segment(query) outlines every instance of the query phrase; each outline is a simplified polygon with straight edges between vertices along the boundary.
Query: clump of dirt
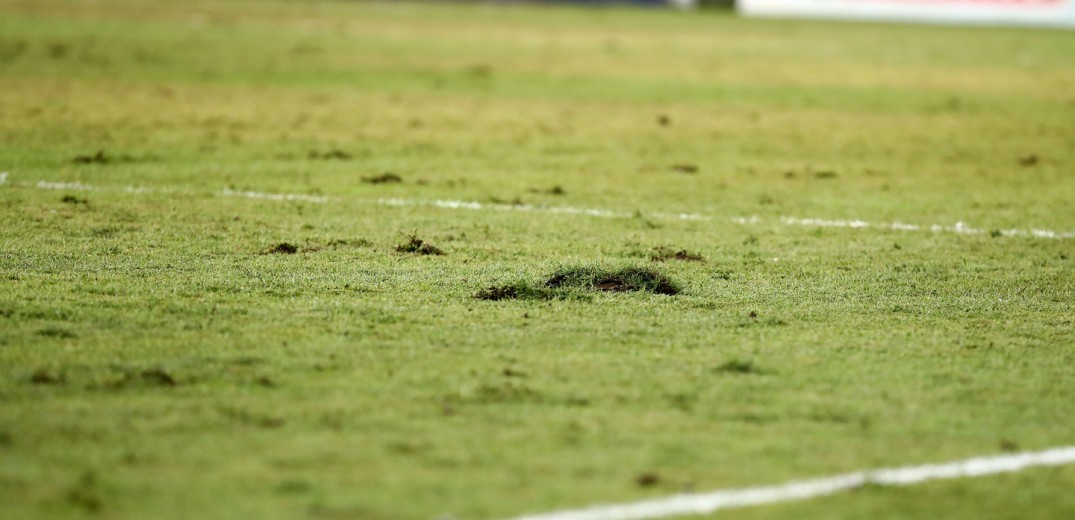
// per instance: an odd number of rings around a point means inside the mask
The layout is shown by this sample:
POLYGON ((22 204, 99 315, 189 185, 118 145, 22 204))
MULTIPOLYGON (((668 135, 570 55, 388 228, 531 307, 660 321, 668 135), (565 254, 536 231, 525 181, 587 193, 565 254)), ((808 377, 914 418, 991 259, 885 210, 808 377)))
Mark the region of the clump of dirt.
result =
POLYGON ((635 479, 636 484, 641 487, 652 487, 658 485, 661 481, 660 476, 655 472, 645 472, 638 475, 635 479))
POLYGON ((566 190, 560 185, 556 185, 550 188, 542 190, 543 189, 532 188, 528 190, 530 193, 552 195, 557 196, 561 196, 566 194, 566 190))
POLYGON ((139 385, 145 385, 165 387, 174 387, 180 384, 179 380, 171 373, 162 368, 151 368, 139 370, 132 368, 122 369, 122 377, 111 381, 104 386, 107 388, 117 390, 139 385))
POLYGON ((352 155, 339 149, 334 149, 325 152, 321 152, 316 150, 311 150, 308 154, 308 159, 321 160, 348 160, 352 158, 352 155))
POLYGON ((657 262, 664 262, 669 260, 695 262, 705 262, 705 258, 701 255, 684 249, 677 250, 669 247, 654 247, 650 260, 657 262))
POLYGON ((80 155, 73 158, 72 162, 76 164, 107 164, 112 160, 105 154, 104 150, 98 150, 95 154, 89 155, 80 155))
POLYGON ((403 179, 397 174, 390 172, 382 173, 384 174, 368 177, 363 177, 362 182, 369 184, 399 184, 403 182, 403 179))
POLYGON ((605 292, 621 292, 640 291, 651 292, 656 294, 673 295, 680 293, 680 288, 676 284, 659 272, 649 268, 631 267, 615 270, 608 270, 582 267, 562 269, 546 280, 544 286, 553 289, 578 289, 605 292))
POLYGON ((1039 163, 1039 159, 1038 155, 1034 154, 1030 154, 1022 156, 1018 159, 1018 165, 1025 167, 1030 167, 1035 166, 1039 163))
POLYGON ((140 374, 140 378, 143 382, 159 386, 166 386, 171 387, 175 386, 179 383, 171 374, 164 370, 159 368, 143 370, 140 374))
POLYGON ((372 242, 365 239, 332 239, 327 242, 326 247, 333 248, 337 248, 356 247, 354 248, 368 247, 373 246, 372 242))
POLYGON ((839 175, 835 171, 827 170, 822 171, 818 171, 813 175, 818 179, 834 179, 839 175))
POLYGON ((631 267, 619 269, 605 269, 590 267, 577 267, 558 270, 542 282, 536 284, 525 281, 516 282, 511 284, 487 287, 474 295, 476 299, 495 301, 516 299, 541 300, 579 298, 585 299, 587 293, 598 292, 650 292, 656 294, 671 295, 678 294, 681 290, 679 285, 655 270, 645 268, 631 267))
POLYGON ((79 337, 75 333, 63 328, 57 327, 47 327, 37 331, 37 334, 41 336, 60 339, 73 339, 79 337))
POLYGON ((489 198, 489 202, 493 204, 503 205, 518 206, 524 206, 525 202, 521 198, 517 196, 511 199, 503 199, 494 196, 489 198))
POLYGON ((751 360, 732 359, 724 363, 713 369, 716 373, 743 375, 765 375, 770 373, 770 371, 762 368, 757 365, 751 360))
POLYGON ((513 285, 506 285, 502 286, 492 286, 478 292, 474 297, 481 300, 496 301, 511 299, 516 299, 520 297, 521 292, 517 286, 513 285))
POLYGON ((82 198, 72 195, 65 195, 61 198, 61 202, 66 204, 81 205, 88 205, 89 203, 88 199, 82 198))
POLYGON ((263 252, 263 254, 295 254, 299 251, 299 247, 293 244, 286 242, 281 243, 271 247, 263 252))
POLYGON ((147 162, 159 160, 159 157, 153 155, 133 156, 128 154, 124 154, 116 156, 108 154, 102 149, 93 154, 75 156, 71 160, 72 163, 82 165, 100 164, 101 165, 116 163, 132 163, 147 162))
POLYGON ((674 172, 686 174, 696 174, 699 170, 698 165, 682 163, 684 164, 676 164, 671 167, 674 172))
POLYGON ((30 382, 34 384, 45 385, 54 385, 63 384, 65 381, 63 374, 57 372, 49 369, 42 368, 34 371, 30 377, 30 382))
POLYGON ((443 250, 433 245, 426 242, 415 234, 406 235, 407 242, 400 244, 396 247, 396 251, 402 253, 408 253, 422 255, 433 255, 440 256, 446 254, 443 250))

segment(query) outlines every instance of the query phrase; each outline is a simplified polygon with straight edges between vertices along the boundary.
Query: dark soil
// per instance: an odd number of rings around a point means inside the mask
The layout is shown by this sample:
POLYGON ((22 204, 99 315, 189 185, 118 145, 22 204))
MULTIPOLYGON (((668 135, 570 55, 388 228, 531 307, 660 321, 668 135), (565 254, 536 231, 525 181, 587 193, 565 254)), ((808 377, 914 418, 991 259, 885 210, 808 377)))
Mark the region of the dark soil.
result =
POLYGON ((49 385, 61 384, 65 382, 63 375, 51 370, 45 369, 38 369, 33 372, 30 377, 30 382, 34 384, 49 385))
POLYGON ((401 244, 396 247, 396 252, 424 255, 435 255, 440 256, 446 253, 439 248, 428 243, 421 239, 416 235, 412 234, 407 236, 407 242, 401 244))
POLYGON ((474 297, 481 300, 496 301, 511 299, 516 299, 520 296, 520 292, 517 287, 509 285, 507 286, 492 286, 478 292, 474 297))
POLYGON ((299 251, 299 247, 293 244, 287 242, 283 242, 279 244, 268 249, 263 252, 263 254, 294 254, 299 251))
POLYGON ((507 199, 502 199, 498 197, 490 197, 489 201, 494 204, 505 205, 518 206, 522 206, 526 204, 521 198, 517 196, 509 200, 507 199))
POLYGON ((541 194, 553 195, 557 196, 566 195, 566 190, 562 186, 556 185, 548 189, 543 190, 535 188, 532 188, 528 190, 530 193, 541 194))
POLYGON ((147 383, 153 384, 159 386, 176 386, 178 383, 174 377, 163 369, 156 368, 142 371, 140 375, 142 380, 147 383))
POLYGON ((574 268, 562 270, 552 276, 546 280, 545 286, 552 289, 567 288, 573 288, 605 292, 618 292, 643 291, 667 295, 674 295, 680 292, 679 287, 673 282, 662 274, 652 269, 633 267, 613 271, 585 268, 574 268))
POLYGON ((356 247, 356 248, 363 247, 369 247, 373 245, 372 242, 365 239, 331 239, 326 245, 326 247, 333 248, 356 247))
POLYGON ((661 480, 659 475, 654 472, 646 472, 637 476, 635 480, 636 484, 641 487, 651 487, 655 486, 660 483, 661 480))
POLYGON ((369 177, 363 177, 362 182, 369 184, 399 184, 403 182, 403 180, 398 174, 387 172, 380 175, 369 177))
POLYGON ((705 262, 705 259, 702 255, 685 250, 677 250, 665 247, 658 247, 653 249, 652 260, 658 262, 663 262, 671 260, 695 262, 705 262))
POLYGON ((320 152, 312 149, 308 154, 309 159, 322 160, 348 160, 352 158, 352 155, 339 149, 334 149, 324 152, 320 152))
POLYGON ((61 199, 62 203, 78 205, 86 205, 90 202, 86 199, 82 198, 72 195, 64 195, 61 199))
POLYGON ((750 375, 765 375, 771 372, 760 367, 750 360, 732 359, 713 369, 715 372, 725 374, 750 375))
POLYGON ((535 300, 567 299, 576 298, 586 299, 586 292, 649 292, 657 294, 671 295, 678 294, 681 290, 677 284, 655 270, 633 267, 616 270, 608 270, 584 267, 561 269, 539 284, 522 281, 511 284, 488 287, 475 294, 475 298, 483 300, 494 301, 518 299, 535 300))
POLYGON ((110 162, 110 158, 106 156, 104 150, 100 150, 92 155, 80 155, 73 158, 72 162, 76 164, 106 164, 110 162))
POLYGON ((699 171, 699 167, 693 164, 676 164, 671 167, 673 171, 679 173, 690 174, 694 174, 699 171))

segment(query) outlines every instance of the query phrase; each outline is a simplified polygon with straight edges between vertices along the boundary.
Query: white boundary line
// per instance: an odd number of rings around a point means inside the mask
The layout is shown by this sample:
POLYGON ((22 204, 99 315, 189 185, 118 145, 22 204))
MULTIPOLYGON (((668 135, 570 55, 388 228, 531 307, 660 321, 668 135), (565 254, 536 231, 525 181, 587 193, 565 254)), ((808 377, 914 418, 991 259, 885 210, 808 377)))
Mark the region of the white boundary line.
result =
MULTIPOLYGON (((910 232, 924 232, 978 235, 995 233, 1005 237, 1029 237, 1055 239, 1075 239, 1075 233, 1033 228, 1029 229, 1014 228, 991 231, 970 226, 961 221, 951 225, 921 225, 905 223, 901 221, 874 223, 861 220, 849 220, 806 218, 781 216, 778 223, 789 226, 824 227, 859 229, 869 228, 910 232)), ((534 212, 553 214, 578 215, 602 218, 628 218, 639 216, 638 212, 626 212, 604 209, 563 206, 545 206, 522 204, 484 203, 473 201, 430 199, 381 198, 370 200, 361 200, 357 202, 393 207, 417 207, 422 206, 458 210, 534 212)), ((324 204, 333 199, 326 196, 288 193, 274 193, 225 189, 217 193, 222 196, 285 202, 296 201, 324 204)), ((39 189, 91 191, 101 189, 107 189, 76 182, 54 182, 42 180, 35 184, 7 182, 9 172, 3 172, 0 177, 0 185, 21 186, 33 186, 39 189)), ((718 220, 714 217, 691 213, 668 213, 655 212, 643 214, 648 217, 665 220, 705 221, 718 220)), ((757 216, 728 218, 731 222, 742 225, 762 225, 765 221, 757 216)), ((147 193, 155 191, 148 188, 127 186, 119 189, 128 193, 147 193)), ((176 190, 155 190, 171 192, 176 190)))
POLYGON ((974 458, 947 463, 895 468, 886 468, 791 482, 779 485, 725 490, 700 494, 682 494, 669 497, 624 504, 596 506, 583 509, 520 516, 512 520, 634 520, 660 518, 679 515, 705 515, 719 510, 800 500, 830 495, 870 485, 906 486, 934 480, 976 477, 1020 471, 1027 468, 1042 466, 1057 466, 1075 463, 1075 446, 1048 449, 1044 451, 974 458))

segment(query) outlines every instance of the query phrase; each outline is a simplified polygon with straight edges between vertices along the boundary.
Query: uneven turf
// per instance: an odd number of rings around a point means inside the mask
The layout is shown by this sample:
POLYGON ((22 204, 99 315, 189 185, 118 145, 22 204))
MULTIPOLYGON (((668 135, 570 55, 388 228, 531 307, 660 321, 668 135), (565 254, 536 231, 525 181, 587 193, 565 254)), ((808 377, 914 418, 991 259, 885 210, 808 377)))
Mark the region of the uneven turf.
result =
MULTIPOLYGON (((1020 450, 1075 444, 1075 240, 1005 235, 1008 229, 1075 231, 1075 39, 1070 32, 740 20, 725 14, 392 2, 0 0, 0 516, 7 518, 495 518, 536 511, 1020 450), (781 217, 912 224, 920 230, 786 225, 781 217), (959 221, 985 233, 931 232, 931 224, 960 230, 959 221)), ((1075 467, 901 489, 872 488, 839 497, 726 513, 733 518, 1063 518, 1075 516, 1075 467)))

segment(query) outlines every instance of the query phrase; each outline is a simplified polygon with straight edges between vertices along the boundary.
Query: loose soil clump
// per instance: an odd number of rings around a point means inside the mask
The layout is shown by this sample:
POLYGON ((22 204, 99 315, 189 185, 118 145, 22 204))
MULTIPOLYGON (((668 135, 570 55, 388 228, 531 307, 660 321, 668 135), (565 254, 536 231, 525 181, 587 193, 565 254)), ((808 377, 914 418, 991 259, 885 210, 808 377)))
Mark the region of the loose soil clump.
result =
POLYGON ((296 254, 299 250, 298 246, 287 242, 283 242, 266 250, 263 254, 296 254))
POLYGON ((705 258, 700 254, 691 252, 684 249, 678 250, 666 247, 658 247, 653 249, 653 253, 650 260, 657 262, 663 262, 671 260, 695 262, 705 262, 705 258))
POLYGON ((681 291, 679 285, 657 271, 647 268, 631 267, 614 270, 588 267, 560 269, 540 284, 524 282, 489 287, 474 294, 477 299, 493 301, 516 299, 565 299, 573 297, 585 297, 586 293, 599 292, 646 292, 665 295, 675 295, 681 291))
POLYGON ((362 182, 369 184, 399 184, 403 182, 403 180, 398 174, 387 172, 380 175, 362 178, 362 182))
POLYGON ((406 236, 408 241, 396 247, 396 251, 402 253, 408 253, 422 255, 433 255, 440 256, 446 254, 443 250, 433 245, 426 242, 414 234, 406 236))
POLYGON ((546 280, 545 286, 552 289, 571 288, 604 292, 618 292, 641 291, 667 295, 674 295, 680 292, 678 285, 654 269, 635 267, 629 267, 617 270, 606 270, 591 268, 571 268, 561 270, 546 280))
POLYGON ((105 154, 104 150, 98 150, 95 154, 89 155, 80 155, 73 158, 72 161, 75 164, 106 164, 110 162, 110 158, 105 154))

